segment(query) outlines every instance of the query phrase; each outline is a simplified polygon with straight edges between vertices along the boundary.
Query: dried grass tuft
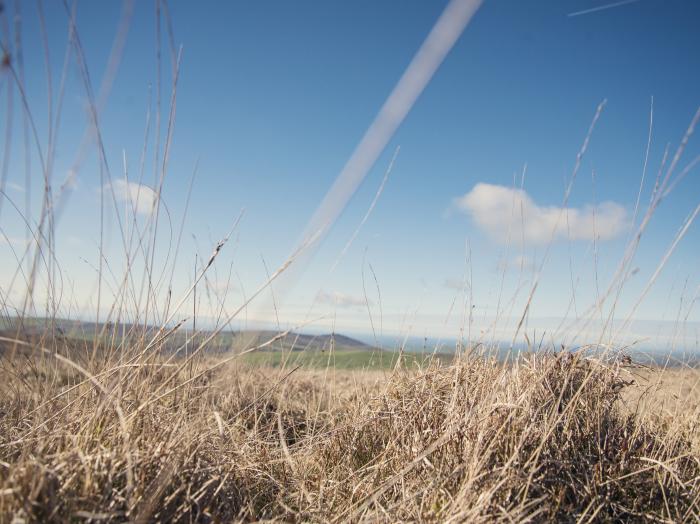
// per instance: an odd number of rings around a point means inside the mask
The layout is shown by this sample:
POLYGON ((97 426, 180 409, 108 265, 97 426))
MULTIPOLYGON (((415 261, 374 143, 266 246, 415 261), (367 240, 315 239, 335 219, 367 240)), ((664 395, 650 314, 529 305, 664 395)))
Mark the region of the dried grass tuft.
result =
POLYGON ((51 522, 84 519, 97 522, 152 521, 204 522, 273 519, 291 521, 490 521, 494 520, 695 521, 700 515, 700 452, 691 438, 696 410, 669 421, 657 413, 654 419, 634 410, 645 396, 627 402, 622 393, 645 388, 632 383, 622 365, 564 352, 536 355, 508 367, 483 357, 466 357, 447 367, 436 362, 420 370, 399 369, 390 376, 368 372, 285 372, 228 365, 195 382, 183 371, 174 379, 185 385, 139 409, 170 375, 155 365, 120 373, 119 364, 104 362, 89 372, 100 380, 101 388, 69 371, 59 361, 47 360, 20 375, 23 363, 4 360, 0 426, 0 519, 51 522), (124 429, 114 406, 119 406, 128 426, 124 429))

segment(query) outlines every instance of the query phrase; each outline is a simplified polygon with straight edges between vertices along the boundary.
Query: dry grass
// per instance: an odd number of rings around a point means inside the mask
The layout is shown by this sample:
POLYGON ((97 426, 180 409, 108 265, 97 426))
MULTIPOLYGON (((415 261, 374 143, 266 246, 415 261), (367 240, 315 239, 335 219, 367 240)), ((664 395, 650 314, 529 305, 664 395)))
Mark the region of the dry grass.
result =
POLYGON ((516 366, 503 366, 483 357, 468 357, 452 365, 385 373, 254 369, 230 364, 200 375, 212 362, 199 362, 191 370, 159 366, 120 367, 120 362, 83 362, 91 378, 45 354, 6 357, 2 362, 2 398, 0 406, 0 521, 128 521, 222 522, 239 520, 340 521, 607 521, 618 520, 696 522, 700 516, 700 459, 698 377, 692 371, 650 372, 630 385, 630 374, 640 370, 567 353, 534 356, 516 366), (677 385, 679 376, 688 383, 677 390, 689 397, 670 412, 648 412, 649 402, 664 402, 664 381, 677 385))

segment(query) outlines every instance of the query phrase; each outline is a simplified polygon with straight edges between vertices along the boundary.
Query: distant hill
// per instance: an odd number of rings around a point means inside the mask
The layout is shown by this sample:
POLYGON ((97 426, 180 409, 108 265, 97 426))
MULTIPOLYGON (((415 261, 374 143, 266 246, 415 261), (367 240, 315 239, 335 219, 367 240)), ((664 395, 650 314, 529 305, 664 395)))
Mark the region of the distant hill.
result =
MULTIPOLYGON (((332 349, 371 349, 372 347, 359 340, 340 334, 330 334, 314 335, 290 332, 270 345, 270 349, 280 349, 298 351, 306 350, 319 351, 326 351, 332 349)), ((260 331, 243 331, 231 332, 235 338, 234 342, 235 348, 240 350, 267 342, 280 335, 280 332, 268 330, 260 331)))
MULTIPOLYGON (((102 333, 109 339, 119 339, 123 336, 152 338, 160 329, 154 326, 145 326, 131 324, 99 323, 67 319, 50 320, 41 318, 24 318, 21 323, 20 338, 37 338, 48 333, 74 341, 87 341, 102 333)), ((340 334, 325 334, 317 335, 291 332, 266 345, 264 349, 270 351, 327 351, 331 349, 338 350, 365 350, 373 348, 359 340, 340 334)), ((229 330, 221 332, 215 336, 207 347, 206 353, 240 352, 268 342, 280 336, 281 332, 272 330, 229 330)), ((192 336, 192 332, 182 329, 170 336, 161 349, 167 351, 174 351, 185 343, 188 337, 192 336)), ((14 338, 20 323, 17 318, 5 318, 0 320, 0 331, 4 337, 14 338)), ((213 334, 211 330, 201 330, 196 337, 196 344, 213 334)))

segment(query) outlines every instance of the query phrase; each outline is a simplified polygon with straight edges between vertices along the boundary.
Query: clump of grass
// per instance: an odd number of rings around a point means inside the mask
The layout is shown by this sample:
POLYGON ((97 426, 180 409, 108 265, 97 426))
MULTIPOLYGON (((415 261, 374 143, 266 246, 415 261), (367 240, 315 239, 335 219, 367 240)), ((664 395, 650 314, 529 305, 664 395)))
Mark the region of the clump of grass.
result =
POLYGON ((335 490, 342 489, 337 510, 350 519, 369 514, 380 518, 383 511, 401 520, 567 520, 667 519, 681 522, 698 514, 699 455, 680 434, 640 424, 634 414, 620 405, 620 391, 629 383, 620 376, 620 368, 568 353, 534 357, 510 369, 481 359, 471 359, 443 369, 430 369, 392 381, 386 394, 364 412, 358 421, 336 437, 323 469, 331 469, 335 490), (337 456, 349 457, 339 462, 337 456))
POLYGON ((63 381, 64 370, 48 359, 40 373, 17 375, 4 362, 0 426, 0 520, 60 522, 82 518, 94 521, 160 521, 201 522, 271 519, 294 521, 378 521, 581 520, 695 521, 700 515, 700 451, 687 435, 697 413, 687 412, 684 420, 644 422, 631 406, 622 402, 621 391, 635 387, 620 364, 585 358, 577 353, 535 355, 509 367, 483 357, 465 357, 446 367, 438 362, 420 369, 398 369, 391 374, 347 371, 334 377, 324 371, 285 371, 224 366, 193 381, 185 371, 170 381, 172 394, 159 394, 169 374, 154 366, 143 366, 136 379, 119 371, 119 363, 103 362, 89 371, 93 381, 72 374, 63 381), (94 384, 98 378, 109 394, 94 384))

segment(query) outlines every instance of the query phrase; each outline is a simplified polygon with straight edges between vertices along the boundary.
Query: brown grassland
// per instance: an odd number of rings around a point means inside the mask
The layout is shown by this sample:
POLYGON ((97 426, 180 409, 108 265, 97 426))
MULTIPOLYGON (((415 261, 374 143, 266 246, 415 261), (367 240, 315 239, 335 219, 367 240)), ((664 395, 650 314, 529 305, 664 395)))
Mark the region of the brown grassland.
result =
POLYGON ((698 522, 700 513, 700 373, 691 368, 648 369, 617 358, 590 358, 566 352, 535 355, 508 366, 481 355, 465 355, 450 365, 436 361, 423 367, 398 366, 390 371, 276 369, 241 365, 235 360, 214 368, 212 359, 164 361, 155 352, 133 351, 119 358, 40 351, 36 341, 25 347, 6 341, 0 376, 0 521, 7 522, 160 522, 301 521, 315 522, 400 521, 465 522, 494 521, 629 521, 698 522))

